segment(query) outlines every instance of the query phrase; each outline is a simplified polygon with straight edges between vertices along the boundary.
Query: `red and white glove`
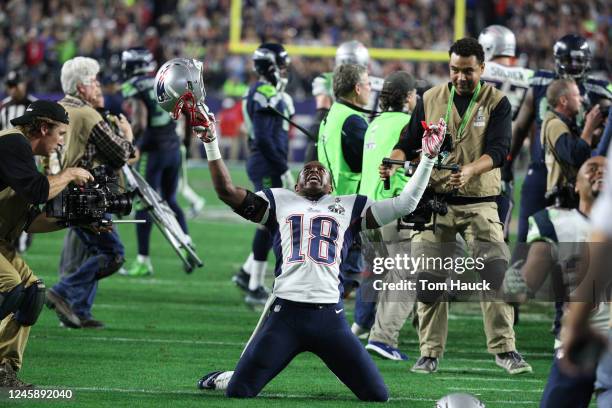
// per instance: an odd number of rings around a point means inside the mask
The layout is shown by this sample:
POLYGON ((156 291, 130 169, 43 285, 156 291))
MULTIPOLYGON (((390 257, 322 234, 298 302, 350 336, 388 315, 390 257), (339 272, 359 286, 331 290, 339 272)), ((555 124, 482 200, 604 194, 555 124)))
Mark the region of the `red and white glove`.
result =
POLYGON ((438 155, 443 144, 446 133, 446 124, 444 119, 440 118, 437 124, 431 123, 429 125, 424 121, 420 122, 425 130, 422 139, 422 152, 430 158, 433 158, 438 155))

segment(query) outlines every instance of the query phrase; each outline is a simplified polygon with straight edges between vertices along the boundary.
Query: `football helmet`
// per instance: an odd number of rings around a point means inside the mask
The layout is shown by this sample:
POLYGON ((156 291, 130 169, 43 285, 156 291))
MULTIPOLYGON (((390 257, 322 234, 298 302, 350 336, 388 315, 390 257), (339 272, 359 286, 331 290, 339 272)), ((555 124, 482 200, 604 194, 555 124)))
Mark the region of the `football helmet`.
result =
POLYGON ((590 48, 585 38, 575 34, 568 34, 559 39, 553 46, 553 53, 555 61, 555 69, 556 73, 559 77, 572 78, 576 80, 580 80, 584 78, 590 69, 590 63, 592 56, 590 48))
POLYGON ((479 400, 471 394, 463 393, 454 393, 447 395, 437 401, 435 407, 438 408, 485 408, 485 405, 479 400))
POLYGON ((173 119, 177 120, 182 113, 186 115, 190 125, 198 130, 209 129, 214 122, 214 117, 204 102, 206 95, 203 79, 203 62, 194 59, 180 58, 175 58, 163 64, 155 76, 155 87, 157 102, 165 111, 169 112, 173 119))
POLYGON ((495 57, 499 56, 516 57, 516 38, 513 32, 506 27, 501 25, 492 25, 485 28, 480 34, 478 38, 478 41, 484 49, 485 61, 489 61, 495 57))
POLYGON ((287 82, 286 70, 291 62, 287 52, 281 44, 275 43, 264 43, 257 48, 253 54, 252 58, 254 65, 254 69, 259 75, 263 77, 279 90, 284 88, 287 82))
POLYGON ((121 55, 121 67, 124 78, 128 79, 136 75, 147 74, 154 72, 157 65, 152 53, 147 48, 133 48, 123 51, 121 55))
POLYGON ((336 50, 335 62, 336 66, 344 64, 355 64, 363 66, 367 68, 369 63, 369 53, 367 49, 361 42, 354 40, 342 43, 336 50))

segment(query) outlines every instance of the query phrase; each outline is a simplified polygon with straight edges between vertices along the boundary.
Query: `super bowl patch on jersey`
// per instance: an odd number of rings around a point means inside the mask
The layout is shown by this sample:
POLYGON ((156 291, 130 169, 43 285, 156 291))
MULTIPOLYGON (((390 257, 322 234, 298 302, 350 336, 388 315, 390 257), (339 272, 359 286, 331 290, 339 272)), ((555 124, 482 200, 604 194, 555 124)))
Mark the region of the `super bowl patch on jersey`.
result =
POLYGON ((344 215, 345 211, 345 209, 340 203, 340 198, 336 198, 335 201, 336 202, 332 205, 328 206, 329 211, 336 213, 340 215, 344 215))

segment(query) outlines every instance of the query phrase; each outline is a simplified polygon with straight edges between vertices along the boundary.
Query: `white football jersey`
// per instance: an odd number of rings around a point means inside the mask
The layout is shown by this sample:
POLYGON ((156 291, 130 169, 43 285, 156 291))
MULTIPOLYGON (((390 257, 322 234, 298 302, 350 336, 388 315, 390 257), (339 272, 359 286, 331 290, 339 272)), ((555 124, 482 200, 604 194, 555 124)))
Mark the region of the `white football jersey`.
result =
POLYGON ((520 67, 514 67, 502 65, 498 63, 489 61, 485 65, 485 69, 481 77, 482 80, 494 86, 503 92, 508 99, 512 107, 512 116, 515 117, 526 94, 530 86, 529 81, 534 74, 533 70, 520 67))
POLYGON ((373 202, 364 196, 356 195, 339 196, 325 195, 317 201, 311 201, 289 189, 275 188, 261 191, 256 193, 268 201, 269 207, 262 221, 273 235, 273 249, 276 257, 275 278, 273 294, 277 297, 287 300, 308 303, 337 303, 340 299, 340 264, 355 236, 361 229, 362 220, 368 208, 373 202))
POLYGON ((571 290, 575 288, 578 282, 580 262, 584 259, 585 243, 591 228, 589 219, 576 209, 570 209, 549 207, 529 217, 529 229, 527 237, 527 243, 538 241, 548 242, 551 246, 551 255, 554 261, 561 267, 564 284, 571 290))

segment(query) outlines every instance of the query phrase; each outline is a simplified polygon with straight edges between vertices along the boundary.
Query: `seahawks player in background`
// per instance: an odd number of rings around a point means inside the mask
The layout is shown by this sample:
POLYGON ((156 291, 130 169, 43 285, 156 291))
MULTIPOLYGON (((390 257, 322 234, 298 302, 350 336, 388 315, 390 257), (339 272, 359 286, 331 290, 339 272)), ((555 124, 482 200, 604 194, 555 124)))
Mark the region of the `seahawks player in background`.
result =
MULTIPOLYGON (((176 124, 167 112, 160 108, 156 100, 154 85, 154 74, 156 66, 152 53, 144 48, 133 48, 122 52, 122 71, 126 80, 122 87, 122 93, 127 105, 126 111, 130 113, 130 119, 140 157, 136 168, 142 173, 152 188, 159 192, 162 199, 166 201, 176 215, 177 220, 184 232, 188 233, 184 214, 177 202, 176 195, 181 166, 181 158, 180 141, 176 131, 176 124)), ((140 276, 152 274, 153 269, 149 253, 150 236, 153 223, 147 211, 141 208, 136 211, 136 219, 144 219, 147 223, 137 224, 136 228, 138 245, 138 255, 127 272, 128 276, 140 276)))
MULTIPOLYGON (((243 100, 243 109, 250 153, 247 162, 247 174, 257 191, 267 188, 286 187, 292 188, 295 183, 288 166, 288 137, 289 123, 281 117, 278 112, 288 118, 295 113, 291 97, 284 91, 288 80, 287 75, 290 58, 282 45, 275 43, 264 43, 257 48, 252 57, 255 71, 260 77, 249 89, 243 100)), ((261 227, 256 230, 252 246, 252 251, 241 269, 232 279, 246 294, 245 301, 250 305, 265 304, 269 294, 263 285, 269 252, 272 247, 272 237, 265 228, 261 227)))
MULTIPOLYGON (((527 174, 522 186, 519 217, 518 242, 526 242, 528 227, 528 217, 545 207, 546 203, 545 197, 547 172, 540 137, 540 129, 544 116, 548 109, 548 104, 545 96, 549 84, 554 80, 560 78, 571 78, 576 81, 583 100, 583 111, 578 117, 578 125, 583 131, 582 138, 595 131, 603 120, 598 103, 601 99, 612 99, 610 84, 606 81, 596 79, 588 75, 592 56, 588 43, 583 37, 571 33, 561 38, 554 44, 553 51, 555 62, 555 71, 538 70, 532 79, 530 88, 513 123, 513 131, 511 148, 506 164, 508 170, 501 176, 507 181, 512 179, 511 166, 528 134, 532 124, 535 120, 536 127, 533 138, 530 142, 530 162, 527 174)), ((515 254, 515 258, 524 256, 521 254, 515 254)))
MULTIPOLYGON (((516 55, 516 38, 512 31, 502 25, 492 25, 485 28, 478 37, 478 41, 484 49, 486 65, 481 79, 493 85, 506 95, 512 107, 512 117, 515 118, 529 88, 529 82, 534 74, 533 70, 514 66, 514 59, 516 55)), ((497 201, 500 220, 504 225, 504 239, 508 242, 510 222, 513 205, 513 189, 512 182, 506 178, 502 183, 502 193, 498 197, 497 201)))
MULTIPOLYGON (((600 155, 586 160, 577 174, 575 189, 580 198, 578 208, 571 209, 554 207, 547 207, 529 218, 530 227, 527 239, 529 250, 526 262, 518 261, 506 272, 502 288, 505 294, 523 301, 532 298, 548 278, 552 281, 549 285, 554 289, 556 298, 567 298, 575 289, 581 278, 579 265, 584 262, 584 251, 592 226, 589 218, 596 199, 603 188, 606 159, 600 155)), ((595 381, 595 371, 578 376, 569 376, 559 369, 559 360, 563 355, 558 352, 561 345, 561 337, 557 326, 554 344, 555 356, 539 408, 568 407, 589 407, 595 381)), ((601 302, 598 307, 592 311, 590 323, 603 336, 607 334, 609 317, 609 305, 601 302)))
MULTIPOLYGON (((333 90, 333 72, 327 72, 319 75, 313 80, 312 87, 312 93, 315 98, 317 112, 310 134, 314 138, 308 140, 305 156, 305 163, 317 159, 317 150, 316 145, 320 125, 327 115, 331 106, 334 101, 333 90)), ((368 50, 363 44, 357 41, 353 40, 341 44, 337 49, 335 59, 335 67, 348 63, 360 65, 368 68, 370 59, 368 50)), ((369 76, 371 88, 370 100, 366 108, 370 113, 377 110, 379 95, 382 90, 384 80, 381 78, 369 76)))

